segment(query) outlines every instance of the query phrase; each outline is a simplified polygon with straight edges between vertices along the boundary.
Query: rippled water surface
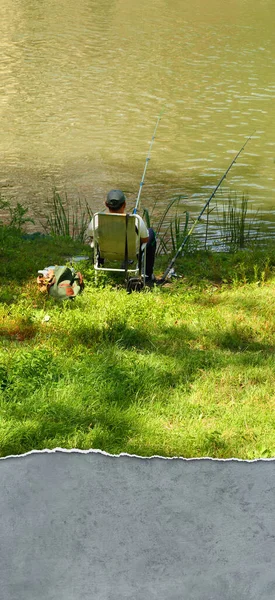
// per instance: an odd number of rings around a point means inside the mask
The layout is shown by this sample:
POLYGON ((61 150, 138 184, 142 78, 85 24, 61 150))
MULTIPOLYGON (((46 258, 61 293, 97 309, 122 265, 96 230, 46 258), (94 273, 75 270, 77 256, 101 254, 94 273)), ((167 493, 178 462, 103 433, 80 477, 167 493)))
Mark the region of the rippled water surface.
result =
POLYGON ((109 189, 119 187, 127 192, 130 207, 134 204, 157 117, 165 104, 166 109, 158 128, 141 198, 142 205, 149 208, 157 198, 162 206, 176 193, 188 194, 186 205, 193 207, 194 214, 199 210, 248 136, 253 136, 223 185, 224 189, 248 194, 251 204, 262 213, 270 232, 275 231, 275 125, 274 112, 275 90, 275 5, 274 0, 157 0, 77 0, 1 0, 1 21, 0 103, 1 117, 1 169, 0 182, 3 196, 25 204, 35 210, 44 208, 55 184, 61 191, 66 189, 70 199, 85 197, 93 209, 101 206, 109 189))

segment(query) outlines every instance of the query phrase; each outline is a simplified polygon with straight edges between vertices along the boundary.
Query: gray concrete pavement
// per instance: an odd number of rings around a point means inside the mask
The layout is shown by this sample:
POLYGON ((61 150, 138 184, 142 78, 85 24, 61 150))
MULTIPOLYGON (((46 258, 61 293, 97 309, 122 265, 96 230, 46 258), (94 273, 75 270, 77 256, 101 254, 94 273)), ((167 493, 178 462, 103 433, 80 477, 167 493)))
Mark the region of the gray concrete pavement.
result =
POLYGON ((32 453, 23 457, 0 459, 0 599, 6 600, 275 600, 275 461, 242 462, 236 461, 164 459, 160 458, 143 459, 125 456, 115 457, 102 454, 57 451, 50 453, 32 453))

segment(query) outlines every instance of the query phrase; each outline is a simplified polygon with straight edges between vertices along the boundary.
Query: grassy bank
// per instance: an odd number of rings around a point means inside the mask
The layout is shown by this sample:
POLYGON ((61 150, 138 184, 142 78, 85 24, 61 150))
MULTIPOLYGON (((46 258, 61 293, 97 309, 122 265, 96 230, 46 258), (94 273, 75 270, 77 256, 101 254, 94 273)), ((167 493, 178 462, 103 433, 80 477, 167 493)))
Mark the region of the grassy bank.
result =
MULTIPOLYGON (((275 247, 223 254, 204 252, 193 253, 177 262, 176 271, 181 277, 165 287, 127 295, 124 289, 107 278, 102 279, 99 287, 95 287, 93 269, 88 262, 77 264, 84 276, 86 286, 83 294, 74 300, 60 304, 40 293, 36 285, 36 271, 51 264, 63 264, 66 257, 88 252, 86 247, 67 238, 25 240, 15 229, 0 227, 1 292, 0 300, 1 353, 0 358, 0 456, 22 453, 34 449, 61 447, 68 448, 98 448, 111 453, 127 452, 145 456, 154 455, 196 457, 202 456, 251 458, 275 456, 274 426, 275 422, 274 368, 275 247)), ((167 265, 167 258, 158 259, 156 274, 161 273, 167 265)))

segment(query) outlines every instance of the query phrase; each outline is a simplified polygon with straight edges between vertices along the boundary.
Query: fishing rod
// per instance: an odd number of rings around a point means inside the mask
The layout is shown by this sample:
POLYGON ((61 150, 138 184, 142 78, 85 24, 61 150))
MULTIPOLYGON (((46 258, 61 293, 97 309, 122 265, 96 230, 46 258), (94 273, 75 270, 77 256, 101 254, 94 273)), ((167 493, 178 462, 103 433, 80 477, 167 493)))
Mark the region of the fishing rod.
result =
POLYGON ((150 155, 155 137, 158 125, 165 110, 165 106, 161 111, 157 120, 154 131, 151 141, 148 154, 145 163, 142 179, 140 183, 139 191, 138 194, 134 210, 133 209, 133 214, 137 213, 140 197, 143 185, 144 185, 144 181, 147 168, 149 160, 150 160, 150 155))
POLYGON ((217 191, 233 165, 249 141, 254 134, 255 130, 248 138, 242 147, 236 155, 226 171, 222 177, 214 190, 205 204, 199 215, 193 224, 176 253, 174 257, 169 264, 161 279, 158 280, 158 284, 161 285, 163 284, 169 272, 173 267, 177 258, 182 251, 197 224, 200 221, 201 217, 215 195, 217 191))

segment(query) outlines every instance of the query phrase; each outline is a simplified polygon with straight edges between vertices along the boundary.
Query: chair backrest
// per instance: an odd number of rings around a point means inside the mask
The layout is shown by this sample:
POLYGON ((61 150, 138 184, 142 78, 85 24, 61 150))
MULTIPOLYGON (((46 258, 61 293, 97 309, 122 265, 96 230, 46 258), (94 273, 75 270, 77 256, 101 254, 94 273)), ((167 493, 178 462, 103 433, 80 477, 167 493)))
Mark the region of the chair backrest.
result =
MULTIPOLYGON (((125 256, 126 224, 126 214, 106 213, 96 213, 93 217, 93 221, 94 239, 95 243, 99 245, 100 251, 100 257, 112 260, 123 260, 125 256)), ((127 233, 128 249, 128 256, 129 260, 135 260, 137 256, 140 241, 139 222, 134 215, 128 215, 127 233)))

